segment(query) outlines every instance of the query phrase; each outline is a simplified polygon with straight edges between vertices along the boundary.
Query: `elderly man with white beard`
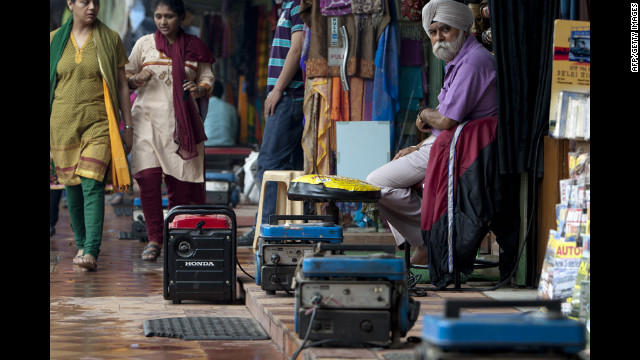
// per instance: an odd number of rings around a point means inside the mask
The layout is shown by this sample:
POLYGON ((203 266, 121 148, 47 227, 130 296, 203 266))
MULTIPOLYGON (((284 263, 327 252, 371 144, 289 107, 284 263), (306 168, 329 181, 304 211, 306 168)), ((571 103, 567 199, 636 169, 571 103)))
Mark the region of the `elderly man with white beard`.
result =
POLYGON ((440 132, 465 121, 497 115, 497 94, 495 61, 492 54, 481 45, 469 31, 474 19, 471 11, 465 4, 452 0, 432 0, 422 10, 422 24, 431 42, 434 55, 446 63, 443 87, 438 97, 439 105, 434 109, 424 107, 419 111, 416 121, 416 126, 420 132, 432 134, 418 145, 400 150, 392 161, 373 171, 367 178, 368 182, 381 188, 381 199, 376 203, 381 216, 388 222, 397 245, 402 249, 407 241, 415 250, 410 259, 412 265, 427 265, 427 253, 420 228, 421 194, 413 190, 413 186, 424 181, 426 169, 432 144, 440 132))

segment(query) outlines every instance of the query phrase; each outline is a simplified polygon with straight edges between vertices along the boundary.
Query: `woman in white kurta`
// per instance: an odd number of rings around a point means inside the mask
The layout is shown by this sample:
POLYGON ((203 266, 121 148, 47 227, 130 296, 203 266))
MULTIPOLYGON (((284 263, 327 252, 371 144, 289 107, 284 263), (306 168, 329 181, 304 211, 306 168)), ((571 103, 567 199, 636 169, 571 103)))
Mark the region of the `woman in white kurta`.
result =
POLYGON ((134 179, 138 182, 142 209, 145 219, 149 243, 141 255, 144 260, 155 261, 159 255, 163 238, 163 216, 161 186, 163 180, 167 189, 169 208, 179 205, 194 204, 204 204, 205 199, 204 180, 204 129, 196 100, 207 100, 214 82, 211 65, 215 60, 204 43, 199 38, 185 33, 179 25, 184 18, 184 6, 181 0, 176 1, 160 0, 154 8, 154 19, 158 28, 157 32, 142 37, 135 44, 129 57, 129 63, 125 67, 130 89, 138 89, 138 95, 132 107, 134 133, 131 166, 134 179), (189 96, 183 98, 183 92, 187 92, 189 96))

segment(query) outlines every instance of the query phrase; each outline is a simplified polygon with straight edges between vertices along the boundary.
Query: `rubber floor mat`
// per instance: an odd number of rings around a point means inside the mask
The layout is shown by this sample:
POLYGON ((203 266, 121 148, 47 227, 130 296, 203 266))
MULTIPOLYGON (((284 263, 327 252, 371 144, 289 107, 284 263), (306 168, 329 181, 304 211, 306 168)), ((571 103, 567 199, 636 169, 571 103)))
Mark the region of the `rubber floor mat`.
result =
POLYGON ((149 336, 180 338, 184 340, 260 340, 269 339, 269 335, 264 330, 258 321, 252 318, 236 317, 176 317, 172 318, 155 319, 143 321, 143 325, 145 336, 149 336))

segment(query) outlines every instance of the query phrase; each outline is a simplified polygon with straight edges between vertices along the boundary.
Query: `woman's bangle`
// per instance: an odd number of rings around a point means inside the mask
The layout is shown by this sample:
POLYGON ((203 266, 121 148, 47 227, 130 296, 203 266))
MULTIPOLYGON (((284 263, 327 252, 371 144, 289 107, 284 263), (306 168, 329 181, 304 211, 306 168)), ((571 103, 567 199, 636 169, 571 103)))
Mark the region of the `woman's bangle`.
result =
POLYGON ((136 76, 134 75, 133 75, 127 79, 127 82, 130 89, 135 90, 137 84, 135 83, 135 79, 133 79, 136 76), (133 87, 131 83, 132 78, 134 81, 133 87))
POLYGON ((132 126, 126 125, 125 124, 124 129, 134 129, 134 127, 132 126))

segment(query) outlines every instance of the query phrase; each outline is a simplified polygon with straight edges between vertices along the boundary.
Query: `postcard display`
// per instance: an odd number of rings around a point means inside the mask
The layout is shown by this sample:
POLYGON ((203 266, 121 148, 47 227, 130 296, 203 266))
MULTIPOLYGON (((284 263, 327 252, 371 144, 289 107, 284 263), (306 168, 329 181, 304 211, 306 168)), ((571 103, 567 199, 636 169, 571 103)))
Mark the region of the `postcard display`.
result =
MULTIPOLYGON (((561 299, 566 301, 563 305, 563 313, 572 318, 585 324, 587 331, 587 349, 590 345, 590 154, 582 151, 577 145, 577 151, 568 153, 569 179, 559 180, 560 202, 556 206, 556 228, 550 231, 538 288, 538 299, 561 299)), ((552 138, 580 141, 590 141, 590 75, 590 23, 582 21, 556 20, 555 24, 552 93, 550 108, 550 124, 549 133, 552 138)))

